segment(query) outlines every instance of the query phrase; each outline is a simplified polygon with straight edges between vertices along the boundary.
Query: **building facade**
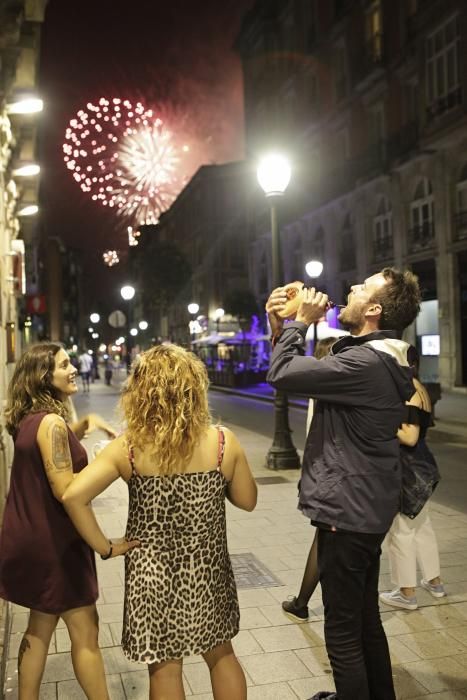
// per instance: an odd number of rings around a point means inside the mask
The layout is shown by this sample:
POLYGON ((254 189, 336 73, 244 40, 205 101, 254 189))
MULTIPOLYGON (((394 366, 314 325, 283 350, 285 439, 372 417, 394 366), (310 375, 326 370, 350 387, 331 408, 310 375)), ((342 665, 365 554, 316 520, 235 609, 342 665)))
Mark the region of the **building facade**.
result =
MULTIPOLYGON (((311 258, 322 260, 325 269, 318 283, 339 304, 351 285, 387 265, 412 268, 419 276, 423 292, 422 312, 408 335, 422 353, 421 373, 426 381, 439 381, 447 388, 467 385, 467 8, 464 0, 258 0, 244 19, 236 44, 242 60, 245 90, 245 125, 247 156, 254 161, 265 149, 287 150, 293 162, 293 179, 284 201, 282 236, 285 281, 304 278, 304 263, 311 258)), ((265 299, 270 288, 270 240, 268 220, 262 210, 250 218, 250 274, 257 298, 265 299)))
POLYGON ((177 246, 190 263, 192 271, 190 279, 180 281, 180 293, 161 320, 160 335, 185 344, 189 339, 189 322, 199 320, 199 329, 209 332, 217 328, 228 329, 236 325, 228 313, 227 301, 231 294, 248 288, 248 229, 247 220, 249 205, 251 172, 249 164, 242 162, 234 162, 221 165, 207 165, 200 168, 177 198, 168 211, 163 214, 154 234, 159 236, 161 241, 171 241, 177 246), (192 317, 186 307, 189 302, 196 303, 200 308, 192 317), (221 307, 227 312, 221 319, 216 320, 215 311, 221 307))

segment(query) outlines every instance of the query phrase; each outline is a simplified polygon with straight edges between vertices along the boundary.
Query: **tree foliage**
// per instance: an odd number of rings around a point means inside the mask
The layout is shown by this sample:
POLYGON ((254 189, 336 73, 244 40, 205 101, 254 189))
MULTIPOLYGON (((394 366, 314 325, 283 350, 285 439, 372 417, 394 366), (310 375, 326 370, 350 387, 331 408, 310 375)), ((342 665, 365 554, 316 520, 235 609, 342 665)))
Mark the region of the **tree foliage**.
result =
POLYGON ((175 244, 169 241, 159 241, 156 230, 148 226, 142 232, 138 245, 131 250, 131 267, 135 280, 139 280, 142 290, 144 307, 149 310, 159 309, 163 311, 176 301, 184 301, 187 294, 184 292, 191 275, 191 267, 185 256, 175 244))
POLYGON ((237 289, 229 293, 224 301, 226 313, 236 317, 242 330, 247 330, 251 324, 252 316, 258 313, 258 305, 255 297, 252 291, 248 289, 237 289))

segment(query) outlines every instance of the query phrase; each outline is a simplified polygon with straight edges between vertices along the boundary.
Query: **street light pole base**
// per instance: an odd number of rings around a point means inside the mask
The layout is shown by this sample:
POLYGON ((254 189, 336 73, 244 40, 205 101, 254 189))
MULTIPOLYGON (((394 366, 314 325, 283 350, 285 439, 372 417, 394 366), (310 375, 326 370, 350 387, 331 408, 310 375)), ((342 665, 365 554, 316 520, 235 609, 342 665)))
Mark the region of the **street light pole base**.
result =
POLYGON ((266 467, 273 470, 286 469, 300 469, 300 459, 291 438, 291 432, 288 420, 288 400, 287 396, 284 392, 276 390, 274 404, 274 434, 273 443, 268 452, 266 458, 266 467))
POLYGON ((300 469, 300 458, 293 444, 290 448, 285 448, 272 446, 269 450, 266 457, 266 468, 273 470, 300 469))

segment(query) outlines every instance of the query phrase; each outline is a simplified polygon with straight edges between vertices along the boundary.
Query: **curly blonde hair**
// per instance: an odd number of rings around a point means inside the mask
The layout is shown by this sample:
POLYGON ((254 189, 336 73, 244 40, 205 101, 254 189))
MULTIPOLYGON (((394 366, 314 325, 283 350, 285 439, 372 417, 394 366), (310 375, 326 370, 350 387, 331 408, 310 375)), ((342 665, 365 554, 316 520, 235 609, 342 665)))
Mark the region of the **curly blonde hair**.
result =
POLYGON ((55 356, 63 348, 57 343, 42 343, 33 346, 23 353, 17 364, 8 388, 7 401, 5 412, 6 428, 11 435, 15 434, 22 419, 28 414, 43 411, 50 413, 56 413, 66 420, 70 417, 67 405, 60 398, 59 393, 52 383, 55 366, 55 356))
POLYGON ((143 353, 134 367, 121 397, 120 404, 126 419, 127 427, 126 433, 129 444, 143 450, 148 448, 153 455, 155 464, 162 475, 174 474, 179 467, 185 468, 192 456, 195 446, 211 424, 207 393, 209 383, 205 366, 195 355, 176 345, 158 345, 143 353))

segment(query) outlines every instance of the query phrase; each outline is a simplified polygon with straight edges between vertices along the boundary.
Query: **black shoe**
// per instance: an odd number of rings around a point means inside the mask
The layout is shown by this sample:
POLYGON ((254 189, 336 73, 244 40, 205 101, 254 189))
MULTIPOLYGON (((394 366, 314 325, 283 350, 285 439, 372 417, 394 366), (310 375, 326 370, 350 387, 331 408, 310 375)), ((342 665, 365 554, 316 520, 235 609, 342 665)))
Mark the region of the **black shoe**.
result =
POLYGON ((320 691, 310 698, 307 700, 338 700, 338 696, 334 692, 324 691, 320 691))
POLYGON ((300 621, 305 621, 309 619, 309 614, 308 607, 306 606, 301 607, 297 605, 297 599, 298 598, 294 597, 290 600, 284 601, 282 605, 283 610, 290 616, 300 621))

